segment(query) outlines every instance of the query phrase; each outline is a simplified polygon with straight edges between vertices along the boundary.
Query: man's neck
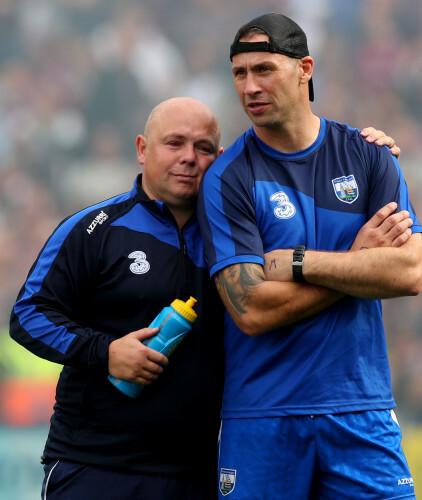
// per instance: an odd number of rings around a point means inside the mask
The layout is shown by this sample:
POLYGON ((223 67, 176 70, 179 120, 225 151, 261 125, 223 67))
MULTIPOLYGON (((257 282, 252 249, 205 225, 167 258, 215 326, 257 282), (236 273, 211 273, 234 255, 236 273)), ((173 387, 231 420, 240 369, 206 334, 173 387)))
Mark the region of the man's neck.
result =
POLYGON ((172 214, 179 228, 182 228, 186 223, 194 214, 194 209, 188 210, 183 210, 177 209, 170 207, 168 207, 172 214))
POLYGON ((257 136, 266 144, 272 148, 284 153, 294 153, 305 149, 312 145, 316 140, 318 136, 320 128, 320 118, 312 113, 303 118, 297 118, 293 121, 284 123, 277 127, 272 128, 268 127, 260 127, 254 126, 254 130, 257 136))
MULTIPOLYGON (((195 212, 196 200, 181 206, 174 205, 168 200, 166 201, 161 199, 157 201, 164 202, 169 210, 173 216, 179 228, 182 228, 187 221, 192 217, 195 212)), ((153 200, 157 199, 151 189, 146 185, 144 176, 142 176, 142 182, 141 186, 144 192, 149 199, 153 200)))

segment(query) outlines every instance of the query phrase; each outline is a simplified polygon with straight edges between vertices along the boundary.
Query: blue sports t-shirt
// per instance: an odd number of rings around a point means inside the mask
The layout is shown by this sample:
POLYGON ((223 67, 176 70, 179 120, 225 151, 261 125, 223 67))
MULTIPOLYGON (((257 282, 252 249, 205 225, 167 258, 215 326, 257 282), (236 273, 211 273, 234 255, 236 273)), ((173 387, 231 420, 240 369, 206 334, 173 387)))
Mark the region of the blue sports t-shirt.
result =
MULTIPOLYGON (((198 213, 211 275, 234 263, 264 263, 264 253, 279 248, 293 248, 301 243, 311 250, 344 251, 349 249, 362 225, 388 202, 397 201, 399 210, 406 209, 414 221, 412 232, 422 232, 410 202, 405 181, 398 163, 387 148, 367 143, 356 129, 322 118, 318 139, 309 148, 293 154, 282 153, 269 147, 258 138, 251 127, 208 170, 201 185, 198 213)), ((392 408, 395 404, 392 394, 389 366, 380 301, 346 297, 317 315, 289 326, 270 331, 257 337, 250 337, 239 330, 227 312, 225 320, 226 371, 222 418, 232 418, 332 413, 392 408)))

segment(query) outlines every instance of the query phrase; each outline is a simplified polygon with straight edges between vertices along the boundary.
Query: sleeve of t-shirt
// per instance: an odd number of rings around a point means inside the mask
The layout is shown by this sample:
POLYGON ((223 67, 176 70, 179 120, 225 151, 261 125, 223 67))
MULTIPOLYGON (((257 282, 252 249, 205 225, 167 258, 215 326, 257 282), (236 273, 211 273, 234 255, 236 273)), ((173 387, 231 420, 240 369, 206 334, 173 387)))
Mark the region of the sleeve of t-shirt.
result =
POLYGON ((211 276, 220 270, 230 265, 245 262, 263 264, 265 259, 261 237, 257 226, 253 198, 253 182, 246 164, 239 164, 235 167, 230 163, 217 161, 206 174, 201 185, 198 202, 198 217, 204 241, 206 255, 211 276))
POLYGON ((389 151, 387 147, 374 147, 371 144, 367 150, 370 157, 369 160, 371 165, 370 174, 370 188, 368 200, 368 218, 372 217, 379 209, 391 201, 395 201, 398 205, 397 211, 404 210, 408 211, 413 221, 412 232, 422 232, 422 229, 410 200, 408 188, 401 168, 397 160, 389 151))

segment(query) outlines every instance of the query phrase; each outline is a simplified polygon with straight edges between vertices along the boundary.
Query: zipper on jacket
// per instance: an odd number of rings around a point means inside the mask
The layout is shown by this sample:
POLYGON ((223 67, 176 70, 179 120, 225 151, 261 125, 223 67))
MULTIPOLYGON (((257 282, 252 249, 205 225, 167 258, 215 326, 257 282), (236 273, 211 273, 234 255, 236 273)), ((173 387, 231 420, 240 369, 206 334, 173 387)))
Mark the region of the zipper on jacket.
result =
POLYGON ((166 214, 172 222, 177 231, 179 240, 181 257, 182 263, 182 269, 183 277, 178 294, 178 298, 182 300, 187 300, 192 294, 191 290, 191 286, 189 286, 187 265, 188 261, 187 247, 185 241, 183 234, 183 230, 189 223, 192 219, 192 217, 184 224, 182 228, 179 227, 172 213, 166 205, 164 204, 166 214))
POLYGON ((182 267, 183 273, 183 278, 180 293, 180 297, 183 301, 190 297, 190 288, 188 284, 187 273, 187 249, 185 241, 183 234, 183 228, 177 227, 180 246, 181 248, 182 267))

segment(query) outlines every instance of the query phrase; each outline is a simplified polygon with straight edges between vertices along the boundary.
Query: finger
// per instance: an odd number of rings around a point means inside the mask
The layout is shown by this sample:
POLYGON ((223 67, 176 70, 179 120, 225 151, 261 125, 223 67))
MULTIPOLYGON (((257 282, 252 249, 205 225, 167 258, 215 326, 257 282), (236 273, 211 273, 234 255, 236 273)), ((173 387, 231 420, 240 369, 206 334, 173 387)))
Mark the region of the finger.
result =
POLYGON ((154 380, 142 376, 138 376, 134 381, 135 383, 140 384, 145 386, 150 385, 156 380, 154 380))
POLYGON ((379 227, 387 233, 392 229, 396 230, 395 231, 396 235, 403 231, 413 223, 412 219, 409 218, 409 213, 406 209, 401 211, 387 217, 379 227))
POLYGON ((161 372, 157 373, 150 371, 147 370, 143 370, 142 373, 139 374, 138 377, 142 378, 145 380, 153 382, 154 381, 161 375, 163 370, 161 372))
POLYGON ((389 236, 390 235, 392 240, 399 236, 401 234, 407 231, 413 224, 413 220, 409 217, 399 222, 395 225, 393 226, 389 232, 389 236))
POLYGON ((406 243, 412 234, 412 230, 409 228, 393 240, 392 245, 394 247, 399 247, 406 243))
POLYGON ((376 145, 381 146, 387 146, 390 150, 391 154, 397 158, 398 159, 401 153, 401 149, 397 146, 393 138, 392 138, 388 136, 384 136, 375 140, 376 145))
POLYGON ((386 231, 386 225, 384 224, 379 228, 373 230, 379 232, 378 237, 377 235, 378 246, 400 246, 406 242, 410 236, 409 233, 412 234, 410 228, 414 221, 410 218, 406 218, 391 227, 390 231, 386 231))
MULTIPOLYGON (((168 358, 163 354, 153 349, 147 347, 147 358, 150 363, 157 365, 164 366, 168 366, 169 362, 168 358)), ((150 366, 149 364, 146 366, 150 366)))
POLYGON ((398 159, 399 159, 401 153, 401 149, 396 145, 394 145, 394 146, 390 148, 390 153, 398 159))
POLYGON ((160 357, 158 361, 149 359, 143 364, 143 371, 148 372, 156 374, 161 374, 164 370, 164 369, 169 363, 168 359, 164 355, 160 353, 155 354, 159 355, 154 358, 160 357))
POLYGON ((376 142, 378 145, 378 141, 379 141, 383 142, 387 136, 386 135, 383 131, 375 129, 374 130, 374 131, 366 137, 367 142, 376 142))
POLYGON ((370 143, 376 142, 378 144, 377 140, 378 141, 382 141, 386 136, 386 134, 382 131, 371 127, 367 129, 368 131, 365 129, 365 134, 362 134, 362 132, 361 132, 361 136, 365 137, 366 141, 370 143))
POLYGON ((388 136, 385 135, 375 139, 375 141, 376 145, 381 146, 386 146, 390 148, 394 147, 395 146, 395 142, 394 139, 388 136))
POLYGON ((365 127, 365 128, 361 130, 360 134, 362 137, 366 137, 376 131, 374 127, 365 127))
POLYGON ((142 369, 139 373, 136 378, 136 383, 149 384, 153 382, 158 379, 160 375, 164 372, 164 369, 160 366, 154 363, 146 363, 142 368, 142 369))
POLYGON ((397 203, 395 202, 390 202, 375 213, 371 219, 366 223, 367 227, 372 228, 379 227, 397 208, 397 203))
POLYGON ((155 327, 156 328, 145 328, 132 332, 132 334, 136 339, 141 341, 147 338, 151 337, 155 335, 159 332, 159 328, 155 327))

